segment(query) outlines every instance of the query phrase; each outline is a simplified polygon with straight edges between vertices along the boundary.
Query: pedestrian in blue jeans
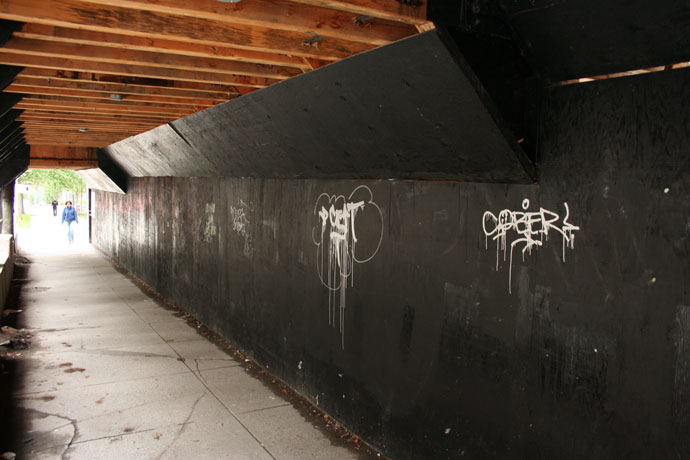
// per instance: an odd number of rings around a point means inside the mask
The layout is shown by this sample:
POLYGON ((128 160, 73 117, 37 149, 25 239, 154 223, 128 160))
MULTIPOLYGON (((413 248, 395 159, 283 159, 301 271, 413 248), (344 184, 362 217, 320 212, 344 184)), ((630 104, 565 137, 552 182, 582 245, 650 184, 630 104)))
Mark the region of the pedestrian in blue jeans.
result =
POLYGON ((67 222, 68 234, 68 238, 69 244, 72 244, 74 239, 74 224, 78 222, 78 216, 76 210, 72 206, 72 201, 66 201, 66 206, 63 210, 61 223, 67 222))

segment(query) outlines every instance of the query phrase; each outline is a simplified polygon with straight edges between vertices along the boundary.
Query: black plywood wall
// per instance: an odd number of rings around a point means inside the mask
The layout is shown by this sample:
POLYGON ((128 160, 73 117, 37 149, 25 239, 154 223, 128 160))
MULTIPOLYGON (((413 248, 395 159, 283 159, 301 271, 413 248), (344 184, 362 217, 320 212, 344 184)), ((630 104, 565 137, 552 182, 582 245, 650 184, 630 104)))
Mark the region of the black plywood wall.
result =
POLYGON ((690 185, 690 71, 677 71, 551 89, 544 118, 539 185, 515 185, 382 181, 190 178, 131 178, 127 195, 97 193, 94 244, 164 295, 252 354, 257 361, 393 458, 551 459, 686 458, 690 449, 690 185))
POLYGON ((451 36, 441 30, 432 30, 346 59, 186 117, 108 146, 101 151, 130 176, 294 178, 415 179, 454 180, 511 183, 532 183, 536 176, 534 167, 472 70, 458 50, 451 36))

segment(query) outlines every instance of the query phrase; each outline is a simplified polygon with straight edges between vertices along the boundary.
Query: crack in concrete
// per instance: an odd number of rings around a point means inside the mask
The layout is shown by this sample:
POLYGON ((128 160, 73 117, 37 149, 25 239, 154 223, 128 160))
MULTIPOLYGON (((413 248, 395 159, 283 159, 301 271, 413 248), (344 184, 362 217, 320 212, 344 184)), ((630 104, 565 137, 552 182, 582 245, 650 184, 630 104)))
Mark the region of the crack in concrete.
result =
POLYGON ((163 456, 177 441, 180 437, 184 431, 188 423, 192 416, 194 411, 199 403, 204 397, 207 394, 204 392, 194 403, 187 417, 182 423, 180 428, 174 438, 171 442, 157 458, 157 460, 160 460, 163 456))
POLYGON ((178 356, 180 360, 184 365, 201 383, 206 389, 208 393, 214 397, 218 403, 222 405, 226 410, 245 430, 261 447, 273 460, 278 460, 276 457, 265 445, 239 417, 232 409, 225 404, 222 400, 209 386, 201 375, 201 370, 196 374, 179 352, 172 346, 171 341, 165 339, 151 324, 146 322, 139 312, 136 311, 118 292, 113 289, 115 293, 131 310, 161 338, 178 356))
POLYGON ((197 372, 204 385, 207 386, 207 383, 205 379, 202 374, 202 372, 199 367, 199 361, 198 359, 194 359, 197 372))
POLYGON ((155 428, 151 428, 149 429, 141 430, 121 433, 117 434, 82 440, 80 441, 76 441, 73 443, 74 445, 83 444, 87 443, 106 439, 110 439, 137 434, 145 433, 158 430, 155 428))
MULTIPOLYGON (((40 411, 32 408, 33 409, 24 409, 24 410, 38 414, 44 417, 50 417, 50 416, 65 420, 68 422, 53 429, 49 432, 53 432, 70 425, 74 426, 72 436, 70 440, 65 447, 65 448, 60 457, 61 459, 66 460, 65 456, 79 434, 79 430, 78 428, 77 421, 68 417, 62 415, 40 411)), ((46 446, 45 448, 37 450, 39 451, 49 449, 58 446, 46 446)))
MULTIPOLYGON (((226 410, 247 432, 261 447, 273 460, 278 460, 259 438, 258 438, 240 418, 209 386, 201 374, 203 372, 194 373, 190 367, 190 370, 195 377, 200 381, 211 395, 215 398, 217 402, 221 404, 226 410)), ((185 364, 189 369, 189 367, 185 362, 185 364)))

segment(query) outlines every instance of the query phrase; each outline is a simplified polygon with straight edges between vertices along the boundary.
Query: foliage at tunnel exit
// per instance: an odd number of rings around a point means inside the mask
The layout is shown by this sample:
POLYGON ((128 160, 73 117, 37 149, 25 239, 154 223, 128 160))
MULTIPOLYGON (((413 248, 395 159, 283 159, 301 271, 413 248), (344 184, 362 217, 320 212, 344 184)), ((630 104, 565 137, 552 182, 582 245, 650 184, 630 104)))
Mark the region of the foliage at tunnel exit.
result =
POLYGON ((72 170, 27 170, 17 181, 22 184, 32 185, 43 188, 43 200, 47 203, 51 203, 54 198, 60 196, 62 191, 69 191, 75 194, 82 193, 86 190, 86 186, 83 180, 72 170))

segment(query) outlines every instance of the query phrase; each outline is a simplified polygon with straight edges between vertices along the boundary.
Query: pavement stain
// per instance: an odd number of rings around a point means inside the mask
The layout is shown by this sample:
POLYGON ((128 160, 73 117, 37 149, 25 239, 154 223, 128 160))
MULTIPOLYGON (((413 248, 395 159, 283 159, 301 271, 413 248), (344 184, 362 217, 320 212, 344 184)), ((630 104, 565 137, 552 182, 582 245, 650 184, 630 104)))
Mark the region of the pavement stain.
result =
POLYGON ((86 370, 83 368, 70 368, 63 371, 66 373, 84 372, 86 370))
POLYGON ((57 397, 54 395, 43 395, 45 396, 35 397, 28 397, 23 399, 37 400, 40 400, 46 402, 48 402, 53 400, 57 397))

